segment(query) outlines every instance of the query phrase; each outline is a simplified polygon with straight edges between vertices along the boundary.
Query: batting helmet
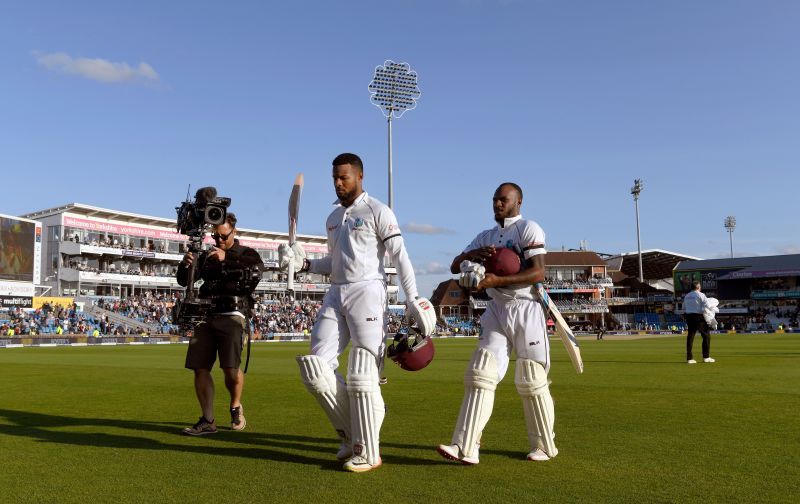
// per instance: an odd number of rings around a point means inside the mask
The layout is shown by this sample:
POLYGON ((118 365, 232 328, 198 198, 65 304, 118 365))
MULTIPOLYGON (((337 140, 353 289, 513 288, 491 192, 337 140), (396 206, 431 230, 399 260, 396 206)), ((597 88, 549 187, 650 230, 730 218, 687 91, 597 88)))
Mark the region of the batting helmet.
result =
POLYGON ((393 343, 388 347, 388 356, 403 369, 410 371, 417 371, 423 369, 433 360, 435 351, 434 345, 432 339, 428 336, 424 336, 414 331, 410 338, 408 332, 399 332, 395 335, 393 343))

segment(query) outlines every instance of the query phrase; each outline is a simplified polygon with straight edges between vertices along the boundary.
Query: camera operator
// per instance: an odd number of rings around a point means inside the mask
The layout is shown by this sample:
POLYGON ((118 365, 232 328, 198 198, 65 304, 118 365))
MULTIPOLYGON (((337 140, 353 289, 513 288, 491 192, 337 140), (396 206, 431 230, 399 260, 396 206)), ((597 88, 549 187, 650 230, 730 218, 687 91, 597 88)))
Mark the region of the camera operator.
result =
MULTIPOLYGON (((244 332, 252 305, 251 294, 260 280, 263 263, 258 253, 253 249, 240 245, 236 238, 236 216, 228 211, 224 222, 215 226, 212 236, 215 246, 199 255, 195 277, 204 281, 198 292, 201 299, 211 300, 211 313, 195 327, 188 346, 185 367, 194 370, 194 384, 202 415, 196 424, 183 430, 184 434, 198 436, 216 433, 217 429, 213 410, 214 386, 211 370, 218 354, 221 367, 230 396, 231 426, 233 430, 243 430, 246 424, 241 403, 244 375, 240 368, 244 332)), ((182 287, 187 285, 190 267, 195 258, 190 251, 184 257, 178 269, 177 280, 182 287)))

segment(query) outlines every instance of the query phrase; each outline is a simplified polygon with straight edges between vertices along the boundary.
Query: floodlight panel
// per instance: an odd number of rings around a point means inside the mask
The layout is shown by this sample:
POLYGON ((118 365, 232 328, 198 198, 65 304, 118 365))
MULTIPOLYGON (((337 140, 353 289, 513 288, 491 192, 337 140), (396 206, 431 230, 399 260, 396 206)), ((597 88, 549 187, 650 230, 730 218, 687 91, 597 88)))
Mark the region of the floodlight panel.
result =
POLYGON ((410 68, 409 63, 397 63, 387 59, 382 66, 376 67, 374 77, 368 88, 371 94, 370 100, 375 105, 380 108, 386 117, 401 117, 406 110, 413 110, 416 106, 416 101, 421 95, 417 82, 417 73, 410 68))

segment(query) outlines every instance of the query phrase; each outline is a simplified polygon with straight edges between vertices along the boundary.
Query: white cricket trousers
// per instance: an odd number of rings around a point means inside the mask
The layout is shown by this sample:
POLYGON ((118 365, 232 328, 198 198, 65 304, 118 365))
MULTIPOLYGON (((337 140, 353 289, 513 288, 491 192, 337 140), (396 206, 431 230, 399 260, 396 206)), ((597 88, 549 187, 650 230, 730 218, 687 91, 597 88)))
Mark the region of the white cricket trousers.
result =
POLYGON ((334 369, 338 367, 338 359, 350 341, 355 346, 368 349, 379 361, 384 352, 386 327, 388 314, 385 282, 378 280, 368 281, 346 284, 333 284, 324 297, 322 306, 317 316, 311 336, 311 354, 320 357, 334 369))
POLYGON ((548 373, 550 365, 549 344, 546 329, 546 318, 540 303, 530 299, 516 299, 507 301, 490 301, 485 312, 481 317, 481 333, 477 347, 485 349, 493 354, 498 366, 498 379, 502 380, 507 371, 512 350, 516 353, 517 358, 521 358, 533 360, 542 364, 548 373))

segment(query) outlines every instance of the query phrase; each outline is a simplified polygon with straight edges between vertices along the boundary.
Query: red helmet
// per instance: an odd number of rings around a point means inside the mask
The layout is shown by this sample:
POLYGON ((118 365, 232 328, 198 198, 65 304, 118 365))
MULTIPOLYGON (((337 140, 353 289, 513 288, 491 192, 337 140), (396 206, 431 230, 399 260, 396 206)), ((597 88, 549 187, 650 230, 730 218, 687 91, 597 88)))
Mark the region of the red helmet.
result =
POLYGON ((410 371, 417 371, 423 369, 433 360, 435 351, 434 345, 432 339, 428 336, 424 336, 418 333, 414 330, 410 338, 408 332, 399 332, 395 335, 393 343, 388 347, 388 356, 403 369, 410 371))

